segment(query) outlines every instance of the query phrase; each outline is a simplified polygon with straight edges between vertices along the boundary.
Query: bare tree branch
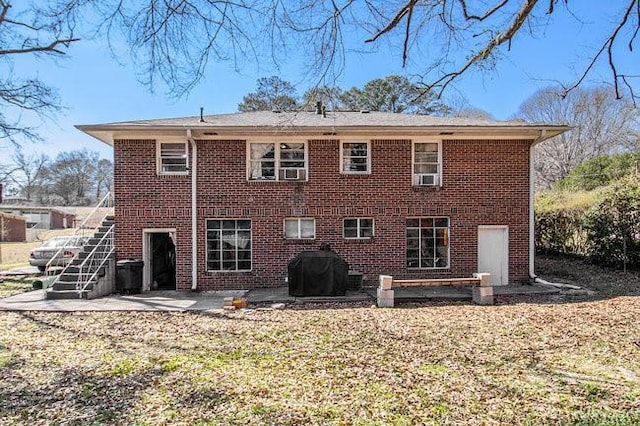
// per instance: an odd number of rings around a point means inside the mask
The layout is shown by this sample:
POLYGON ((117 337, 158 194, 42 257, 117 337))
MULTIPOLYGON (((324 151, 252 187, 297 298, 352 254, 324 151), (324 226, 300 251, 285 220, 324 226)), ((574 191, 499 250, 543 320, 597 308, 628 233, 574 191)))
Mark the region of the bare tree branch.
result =
MULTIPOLYGON (((600 57, 606 50, 608 64, 612 74, 613 83, 617 99, 622 98, 622 93, 620 89, 620 81, 623 82, 629 91, 631 98, 635 104, 637 96, 634 91, 633 86, 627 82, 632 76, 619 73, 617 68, 613 50, 616 41, 621 31, 627 23, 635 7, 637 12, 640 13, 640 0, 631 0, 626 10, 618 24, 593 57, 581 75, 574 84, 564 89, 564 96, 565 96, 582 84, 592 70, 600 57)), ((636 16, 639 21, 636 25, 636 29, 630 39, 628 46, 630 51, 633 51, 632 44, 640 27, 640 16, 636 16)))
POLYGON ((365 40, 365 43, 370 43, 376 41, 380 37, 388 33, 392 30, 397 27, 404 17, 410 14, 417 2, 417 0, 410 0, 405 6, 401 8, 393 19, 389 23, 386 27, 378 31, 374 36, 370 38, 365 40))
MULTIPOLYGON (((482 15, 468 15, 468 9, 466 4, 466 0, 458 0, 461 6, 465 20, 469 20, 482 21, 492 16, 496 12, 505 6, 510 0, 504 0, 496 5, 492 8, 487 11, 482 15)), ((552 3, 555 0, 551 0, 552 3)))
MULTIPOLYGON (((9 0, 0 0, 0 59, 6 66, 5 74, 0 76, 0 139, 5 139, 18 146, 21 140, 41 140, 34 128, 21 124, 23 112, 35 113, 40 119, 49 119, 60 107, 56 91, 34 77, 17 75, 12 72, 13 57, 30 55, 60 57, 64 55, 71 44, 80 40, 73 35, 73 26, 59 10, 48 9, 48 3, 34 5, 30 4, 19 4, 16 9, 9 0)), ((76 6, 86 0, 69 0, 67 7, 76 6)))
POLYGON ((517 33, 531 13, 532 9, 536 6, 538 0, 525 0, 524 4, 515 16, 512 22, 507 29, 492 39, 481 49, 471 56, 463 66, 456 70, 445 74, 432 83, 426 85, 424 90, 423 95, 434 89, 438 88, 438 96, 441 96, 444 90, 457 78, 464 73, 475 64, 488 58, 495 49, 506 42, 510 42, 513 37, 517 33))
POLYGON ((50 43, 51 44, 39 46, 34 46, 26 48, 8 49, 0 49, 0 55, 26 54, 40 52, 48 52, 55 53, 63 55, 65 52, 57 48, 57 46, 62 45, 67 48, 68 48, 71 43, 80 40, 79 38, 70 38, 66 39, 55 40, 50 43))

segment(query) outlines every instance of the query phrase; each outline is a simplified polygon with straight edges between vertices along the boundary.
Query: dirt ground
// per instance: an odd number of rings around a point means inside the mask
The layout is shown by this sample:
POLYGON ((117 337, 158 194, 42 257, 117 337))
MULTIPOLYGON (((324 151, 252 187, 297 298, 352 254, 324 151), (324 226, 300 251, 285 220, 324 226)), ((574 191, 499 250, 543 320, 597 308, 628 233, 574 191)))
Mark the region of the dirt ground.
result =
POLYGON ((549 256, 540 256, 536 256, 536 274, 547 281, 565 283, 580 286, 595 292, 594 296, 566 296, 578 299, 601 299, 622 296, 640 296, 640 271, 631 271, 626 273, 612 268, 604 268, 579 259, 573 258, 549 256))

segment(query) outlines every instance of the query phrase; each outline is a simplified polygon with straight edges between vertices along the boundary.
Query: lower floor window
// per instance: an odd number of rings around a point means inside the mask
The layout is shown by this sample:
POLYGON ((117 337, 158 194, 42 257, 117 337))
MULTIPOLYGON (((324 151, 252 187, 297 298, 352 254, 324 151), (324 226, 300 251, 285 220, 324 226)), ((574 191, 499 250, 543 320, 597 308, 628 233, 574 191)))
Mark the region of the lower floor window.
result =
POLYGON ((373 219, 369 218, 350 218, 348 219, 344 219, 343 224, 343 233, 345 239, 368 239, 374 237, 373 219))
POLYGON ((212 271, 250 271, 252 267, 251 263, 252 255, 252 233, 250 220, 220 219, 206 220, 207 260, 207 270, 212 271))
POLYGON ((406 220, 407 249, 406 253, 407 263, 407 268, 414 269, 424 269, 449 268, 449 218, 441 217, 430 217, 428 218, 411 218, 406 220))

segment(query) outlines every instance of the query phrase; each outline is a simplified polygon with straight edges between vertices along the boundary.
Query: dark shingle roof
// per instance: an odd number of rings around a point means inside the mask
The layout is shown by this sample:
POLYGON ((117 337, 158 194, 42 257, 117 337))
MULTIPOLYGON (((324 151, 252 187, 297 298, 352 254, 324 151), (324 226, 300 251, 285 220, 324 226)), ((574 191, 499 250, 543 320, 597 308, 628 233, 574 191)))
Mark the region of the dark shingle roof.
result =
POLYGON ((431 126, 513 126, 518 127, 528 124, 522 121, 501 121, 464 118, 378 112, 338 112, 328 111, 325 115, 312 112, 284 112, 258 111, 256 112, 237 113, 203 116, 205 122, 201 122, 199 116, 160 119, 138 120, 106 124, 102 126, 127 127, 164 127, 168 126, 203 127, 282 127, 290 126, 297 127, 316 127, 337 126, 341 127, 362 126, 366 127, 431 126))
POLYGON ((525 131, 529 133, 541 131, 546 134, 542 139, 556 135, 570 129, 566 126, 531 123, 520 121, 501 121, 467 118, 374 112, 340 112, 328 111, 324 115, 305 111, 291 112, 258 111, 252 112, 212 115, 177 118, 143 120, 76 126, 81 130, 109 144, 113 143, 114 131, 121 136, 128 132, 145 133, 152 137, 152 132, 173 131, 188 129, 206 134, 248 134, 260 132, 273 133, 283 133, 287 132, 302 133, 363 132, 367 131, 400 133, 404 131, 419 132, 441 132, 446 133, 456 131, 472 132, 478 135, 486 133, 525 131))

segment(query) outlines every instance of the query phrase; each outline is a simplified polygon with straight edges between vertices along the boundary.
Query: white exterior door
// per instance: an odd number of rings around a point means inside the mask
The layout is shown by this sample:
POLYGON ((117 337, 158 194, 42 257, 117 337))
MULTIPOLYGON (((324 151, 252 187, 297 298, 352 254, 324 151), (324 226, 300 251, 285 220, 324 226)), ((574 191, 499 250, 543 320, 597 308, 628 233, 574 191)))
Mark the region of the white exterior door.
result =
POLYGON ((508 269, 509 262, 508 261, 509 256, 508 243, 508 226, 478 226, 478 272, 487 272, 491 274, 491 281, 493 285, 507 285, 509 282, 508 269))

